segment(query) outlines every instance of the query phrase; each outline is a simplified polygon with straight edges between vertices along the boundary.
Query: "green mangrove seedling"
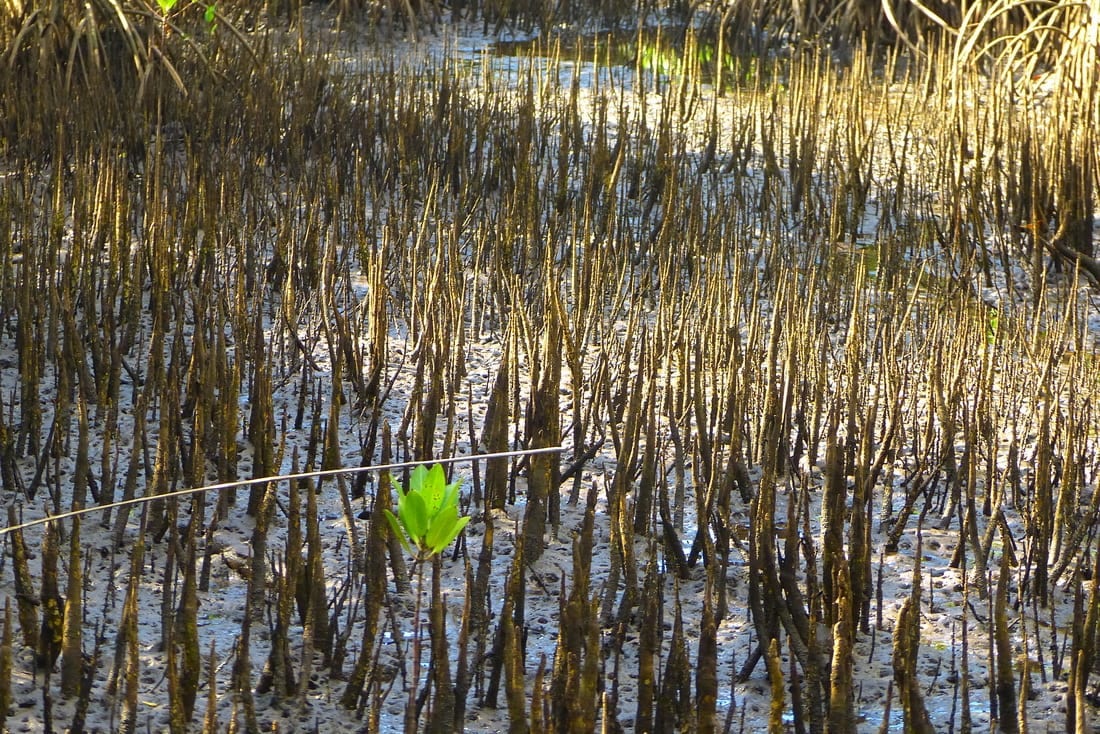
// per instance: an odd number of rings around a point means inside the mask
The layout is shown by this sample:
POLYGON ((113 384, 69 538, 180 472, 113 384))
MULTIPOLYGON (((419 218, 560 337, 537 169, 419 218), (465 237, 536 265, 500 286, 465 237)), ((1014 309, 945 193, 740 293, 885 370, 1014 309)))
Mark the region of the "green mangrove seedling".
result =
POLYGON ((399 482, 394 481, 398 494, 398 509, 396 517, 388 508, 383 510, 390 527, 407 551, 415 556, 417 586, 413 628, 412 678, 406 710, 404 731, 408 734, 419 731, 419 708, 417 701, 421 666, 420 615, 423 584, 423 562, 434 558, 432 611, 433 639, 437 635, 445 635, 445 631, 436 627, 442 619, 442 605, 438 584, 440 565, 438 556, 458 535, 470 520, 470 516, 460 517, 458 509, 459 488, 460 482, 447 483, 441 464, 435 464, 430 470, 419 464, 411 474, 407 493, 399 482))
POLYGON ((460 480, 447 484, 443 468, 439 463, 428 470, 421 464, 412 473, 409 480, 409 488, 407 493, 398 481, 394 481, 398 494, 398 511, 396 516, 388 509, 383 510, 391 528, 407 551, 415 556, 417 561, 422 561, 442 552, 458 535, 470 520, 470 516, 460 517, 458 507, 460 480))

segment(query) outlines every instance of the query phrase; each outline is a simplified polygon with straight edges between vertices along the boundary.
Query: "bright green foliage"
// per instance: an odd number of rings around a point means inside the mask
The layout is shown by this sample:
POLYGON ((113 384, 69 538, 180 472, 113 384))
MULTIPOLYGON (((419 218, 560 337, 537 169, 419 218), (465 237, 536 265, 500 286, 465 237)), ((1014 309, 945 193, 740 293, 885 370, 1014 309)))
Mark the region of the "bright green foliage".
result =
POLYGON ((458 535, 470 520, 470 516, 460 517, 458 509, 459 481, 447 484, 442 465, 436 464, 429 470, 420 465, 411 473, 408 493, 398 482, 394 481, 398 494, 398 509, 396 517, 389 509, 383 510, 391 528, 407 551, 414 554, 419 561, 442 552, 458 535))
MULTIPOLYGON (((216 3, 202 4, 204 21, 212 31, 217 15, 216 3)), ((157 0, 157 4, 160 8, 165 19, 168 17, 179 2, 179 0, 157 0)), ((192 0, 193 3, 198 0, 192 0)))

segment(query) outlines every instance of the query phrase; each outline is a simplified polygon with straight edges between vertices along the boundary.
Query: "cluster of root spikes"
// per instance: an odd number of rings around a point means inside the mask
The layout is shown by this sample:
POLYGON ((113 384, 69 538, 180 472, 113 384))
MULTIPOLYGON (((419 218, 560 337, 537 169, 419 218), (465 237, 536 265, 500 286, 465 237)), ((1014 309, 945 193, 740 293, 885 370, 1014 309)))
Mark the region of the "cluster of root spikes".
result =
POLYGON ((88 63, 29 78, 30 55, 12 54, 0 76, 0 469, 6 513, 0 719, 31 709, 43 727, 258 731, 286 712, 338 708, 370 730, 455 731, 500 706, 516 732, 613 730, 625 719, 638 731, 782 729, 855 731, 861 668, 882 636, 892 639, 892 689, 880 718, 885 732, 892 707, 918 732, 947 726, 926 710, 920 616, 952 600, 952 726, 968 727, 973 706, 1024 730, 1034 686, 1066 680, 1066 725, 1085 722, 1097 624, 1097 382, 1088 298, 1075 285, 1093 262, 1073 238, 1097 128, 990 91, 990 79, 944 63, 857 58, 841 68, 814 53, 707 85, 697 55, 669 77, 635 66, 582 85, 568 46, 498 67, 490 57, 395 61, 333 34, 325 44, 273 31, 193 39, 167 30, 146 67, 88 63), (416 569, 382 519, 408 469, 233 484, 257 478, 561 445, 564 450, 450 466, 473 520, 456 546, 416 569), (198 622, 222 592, 220 572, 245 585, 232 636, 209 636, 198 622), (900 555, 911 578, 900 609, 883 599, 883 574, 900 555), (922 568, 932 537, 959 583, 934 587, 922 568), (767 680, 768 711, 753 712, 745 682, 767 680), (425 625, 408 607, 428 570, 425 625), (22 523, 94 507, 99 511, 22 528, 22 523), (566 568, 547 566, 548 551, 565 549, 566 568), (230 488, 183 495, 178 490, 219 483, 230 488))

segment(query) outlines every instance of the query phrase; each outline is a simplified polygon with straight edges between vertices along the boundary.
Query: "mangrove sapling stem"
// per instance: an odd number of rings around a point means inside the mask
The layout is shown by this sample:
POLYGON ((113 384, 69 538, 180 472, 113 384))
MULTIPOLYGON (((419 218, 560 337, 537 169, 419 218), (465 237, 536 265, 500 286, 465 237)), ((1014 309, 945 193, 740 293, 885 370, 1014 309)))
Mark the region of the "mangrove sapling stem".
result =
POLYGON ((421 668, 420 619, 423 588, 423 559, 416 559, 413 570, 416 580, 412 636, 412 661, 411 674, 408 690, 406 709, 404 713, 404 731, 408 734, 416 734, 419 711, 417 698, 418 697, 421 668))
POLYGON ((446 628, 446 618, 445 599, 441 591, 442 561, 442 554, 433 554, 430 559, 432 566, 431 593, 428 614, 431 649, 431 663, 428 673, 428 688, 434 689, 426 722, 425 731, 431 734, 444 734, 453 730, 455 709, 455 689, 451 678, 446 628))

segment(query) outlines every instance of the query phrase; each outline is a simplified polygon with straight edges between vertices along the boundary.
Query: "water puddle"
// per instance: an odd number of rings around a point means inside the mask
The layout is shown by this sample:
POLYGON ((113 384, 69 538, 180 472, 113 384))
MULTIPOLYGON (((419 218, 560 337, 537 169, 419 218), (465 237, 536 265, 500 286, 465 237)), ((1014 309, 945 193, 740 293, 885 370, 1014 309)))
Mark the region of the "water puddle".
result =
POLYGON ((754 84, 759 73, 770 74, 774 65, 754 56, 740 56, 724 50, 720 54, 716 43, 699 39, 690 34, 656 27, 630 30, 622 30, 556 38, 537 37, 493 42, 484 49, 485 53, 498 59, 519 59, 575 65, 582 64, 597 70, 623 70, 633 75, 639 73, 648 75, 647 81, 667 82, 687 75, 705 85, 714 85, 720 68, 724 87, 754 84))

